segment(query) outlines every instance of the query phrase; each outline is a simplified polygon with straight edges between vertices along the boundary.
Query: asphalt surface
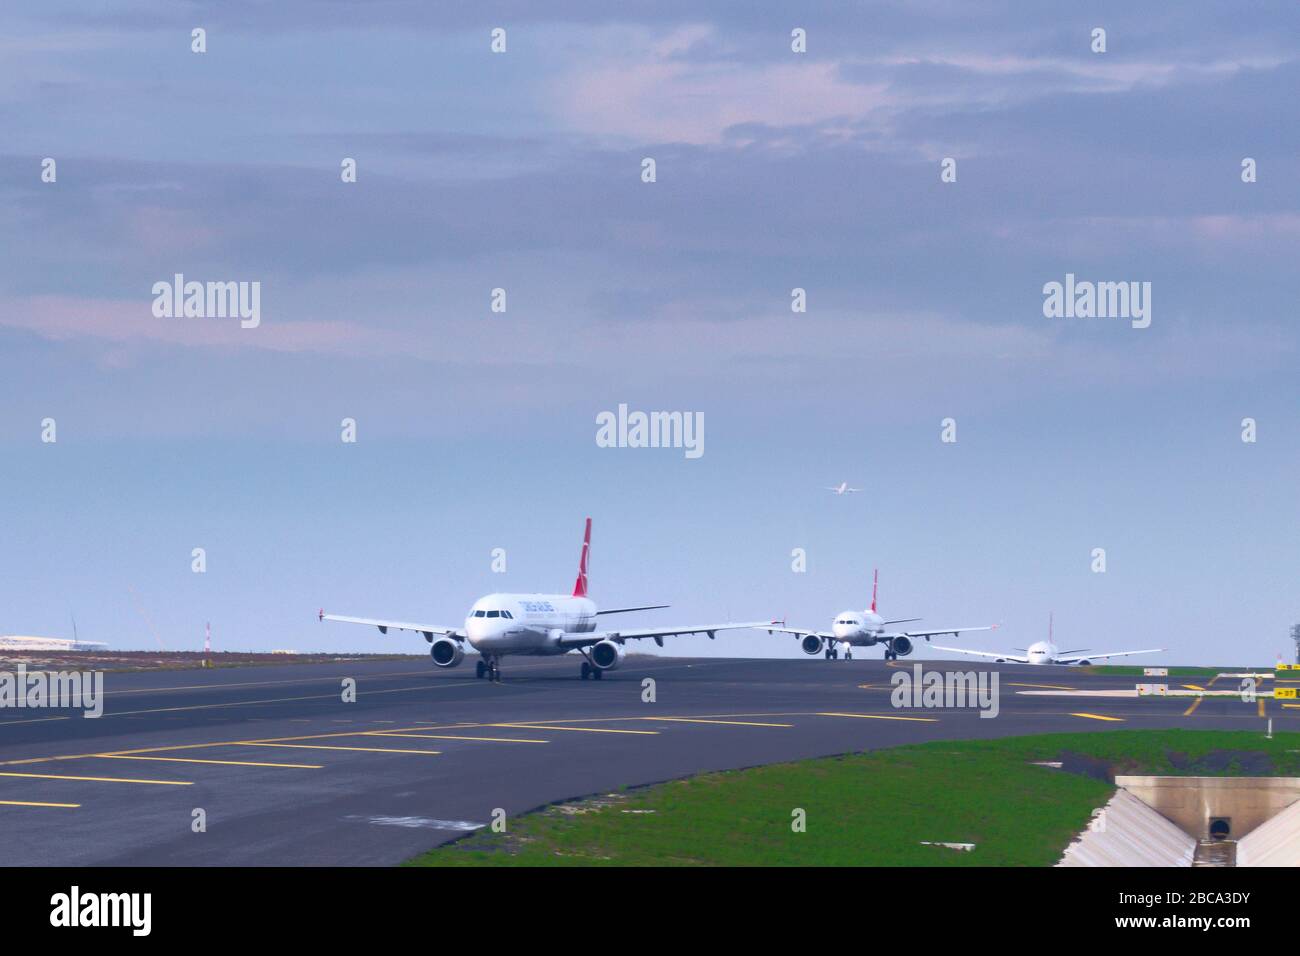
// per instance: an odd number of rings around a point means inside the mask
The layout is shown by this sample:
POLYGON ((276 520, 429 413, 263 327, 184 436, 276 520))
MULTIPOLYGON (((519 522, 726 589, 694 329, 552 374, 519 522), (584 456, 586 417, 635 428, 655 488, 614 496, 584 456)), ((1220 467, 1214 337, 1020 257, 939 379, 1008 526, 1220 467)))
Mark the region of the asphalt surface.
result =
MULTIPOLYGON (((896 709, 890 704, 891 676, 915 662, 887 665, 879 660, 630 658, 599 682, 578 679, 579 658, 505 659, 501 684, 474 679, 473 656, 457 669, 435 672, 426 659, 105 675, 105 715, 89 720, 72 711, 0 710, 0 815, 7 865, 370 865, 395 863, 489 822, 498 807, 510 817, 555 801, 697 773, 929 740, 1156 727, 1263 729, 1268 716, 1278 729, 1296 730, 1300 711, 1277 701, 1247 704, 1238 698, 1121 698, 1040 696, 1025 692, 1067 688, 1128 688, 1143 678, 1095 676, 1070 668, 999 665, 1000 713, 983 719, 975 709, 896 709), (344 678, 356 680, 356 702, 341 699, 344 678), (643 701, 643 679, 653 678, 655 702, 643 701), (205 815, 206 831, 194 832, 195 810, 205 815)), ((925 669, 988 670, 988 664, 928 662, 925 669)), ((1198 680, 1169 678, 1171 689, 1198 680)), ((1213 689, 1230 689, 1236 683, 1222 679, 1213 689)))

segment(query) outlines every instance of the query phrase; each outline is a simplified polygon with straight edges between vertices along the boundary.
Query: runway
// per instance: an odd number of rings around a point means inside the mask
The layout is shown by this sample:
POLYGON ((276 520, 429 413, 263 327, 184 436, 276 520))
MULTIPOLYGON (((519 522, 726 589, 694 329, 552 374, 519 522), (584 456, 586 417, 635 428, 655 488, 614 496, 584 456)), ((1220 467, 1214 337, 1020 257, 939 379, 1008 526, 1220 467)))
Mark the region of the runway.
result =
MULTIPOLYGON (((435 672, 427 659, 105 675, 104 716, 88 720, 71 711, 0 710, 0 810, 8 865, 390 865, 491 821, 498 808, 511 817, 554 801, 691 774, 928 740, 1158 727, 1260 729, 1270 717, 1278 730, 1296 730, 1300 709, 1269 699, 1246 704, 1239 698, 1065 697, 1020 693, 1034 690, 1128 688, 1143 678, 1095 676, 1070 668, 999 665, 1000 713, 990 720, 971 709, 892 707, 890 677, 914 661, 631 657, 600 681, 579 681, 577 657, 505 660, 501 684, 474 679, 473 657, 456 669, 435 672), (343 681, 355 680, 356 702, 343 701, 343 681), (654 702, 645 701, 644 679, 653 678, 654 702), (196 811, 201 811, 207 829, 195 832, 196 811)), ((926 661, 927 670, 988 671, 983 664, 926 661)))

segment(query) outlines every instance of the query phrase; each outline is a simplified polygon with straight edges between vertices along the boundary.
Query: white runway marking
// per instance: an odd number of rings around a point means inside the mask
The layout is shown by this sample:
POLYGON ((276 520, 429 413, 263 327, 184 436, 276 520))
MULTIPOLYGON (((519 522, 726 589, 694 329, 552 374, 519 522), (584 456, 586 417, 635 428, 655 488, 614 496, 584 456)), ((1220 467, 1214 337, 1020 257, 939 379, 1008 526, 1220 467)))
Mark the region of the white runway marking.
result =
POLYGON ((408 828, 424 828, 440 830, 472 831, 483 828, 486 824, 467 821, 443 820, 413 816, 362 816, 352 815, 344 818, 348 820, 367 822, 374 825, 403 827, 408 828))

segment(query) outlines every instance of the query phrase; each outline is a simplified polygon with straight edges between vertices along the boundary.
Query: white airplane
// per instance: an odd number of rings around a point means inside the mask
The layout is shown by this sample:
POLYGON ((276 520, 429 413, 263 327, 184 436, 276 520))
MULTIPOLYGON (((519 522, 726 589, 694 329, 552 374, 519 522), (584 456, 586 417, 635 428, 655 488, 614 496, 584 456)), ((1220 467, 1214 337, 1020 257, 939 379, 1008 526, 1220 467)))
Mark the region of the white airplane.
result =
POLYGON ((885 626, 913 622, 921 618, 884 620, 877 613, 878 570, 873 576, 873 591, 871 607, 865 611, 845 611, 835 616, 830 633, 782 626, 784 622, 774 621, 764 627, 769 633, 778 632, 793 634, 800 637, 802 650, 809 655, 815 655, 824 651, 827 660, 839 657, 839 644, 845 644, 845 659, 852 659, 852 646, 873 646, 879 643, 885 645, 885 661, 912 654, 915 638, 923 638, 928 642, 933 635, 951 634, 955 636, 961 632, 996 629, 997 625, 978 627, 886 632, 885 626))
POLYGON ((597 616, 664 608, 668 605, 639 606, 599 610, 588 596, 588 567, 592 519, 587 518, 578 574, 572 596, 556 594, 490 594, 473 603, 461 628, 326 614, 322 608, 318 619, 375 626, 385 635, 390 628, 420 632, 430 644, 432 662, 441 669, 460 665, 466 642, 483 656, 476 667, 476 677, 500 680, 499 660, 507 654, 556 656, 575 649, 584 657, 580 677, 600 679, 605 671, 617 669, 625 654, 625 641, 649 638, 662 648, 664 637, 686 634, 706 633, 712 640, 718 630, 764 627, 766 622, 714 624, 667 628, 597 630, 597 616))
POLYGON ((998 663, 1021 663, 1037 665, 1086 665, 1095 660, 1114 657, 1163 652, 1166 648, 1097 653, 1087 653, 1087 649, 1059 650, 1054 642, 1054 629, 1053 616, 1049 615, 1049 640, 1033 643, 1027 649, 1015 648, 1024 655, 978 651, 933 645, 936 650, 946 651, 994 659, 998 663))
POLYGON ((840 485, 826 488, 837 495, 841 495, 860 492, 862 490, 858 488, 849 487, 846 482, 842 482, 840 485))
POLYGON ((0 637, 0 651, 60 651, 65 652, 88 651, 106 647, 107 643, 43 637, 7 635, 0 637))

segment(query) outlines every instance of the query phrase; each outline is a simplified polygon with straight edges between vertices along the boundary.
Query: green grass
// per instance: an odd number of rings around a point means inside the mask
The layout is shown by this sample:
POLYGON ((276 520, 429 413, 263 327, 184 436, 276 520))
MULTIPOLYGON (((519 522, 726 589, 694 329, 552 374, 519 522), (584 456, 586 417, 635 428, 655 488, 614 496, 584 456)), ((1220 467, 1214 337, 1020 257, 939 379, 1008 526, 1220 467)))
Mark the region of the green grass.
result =
POLYGON ((1031 764, 1072 754, 1101 761, 1121 773, 1300 775, 1300 733, 1284 733, 1267 740, 1257 732, 1165 730, 1045 735, 986 741, 934 742, 865 753, 710 774, 549 807, 511 820, 506 834, 485 830, 407 861, 416 866, 764 865, 1051 866, 1114 788, 1091 776, 1031 764), (971 853, 920 845, 923 840, 977 844, 971 853), (806 832, 792 832, 792 810, 806 811, 806 832))
MULTIPOLYGON (((1245 667, 1238 665, 1221 667, 1209 666, 1171 666, 1167 667, 1169 676, 1202 677, 1212 677, 1220 673, 1250 672, 1255 673, 1274 673, 1273 665, 1258 667, 1245 667)), ((1115 676, 1143 676, 1144 665, 1089 665, 1080 669, 1088 673, 1115 676)))

